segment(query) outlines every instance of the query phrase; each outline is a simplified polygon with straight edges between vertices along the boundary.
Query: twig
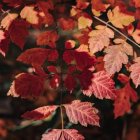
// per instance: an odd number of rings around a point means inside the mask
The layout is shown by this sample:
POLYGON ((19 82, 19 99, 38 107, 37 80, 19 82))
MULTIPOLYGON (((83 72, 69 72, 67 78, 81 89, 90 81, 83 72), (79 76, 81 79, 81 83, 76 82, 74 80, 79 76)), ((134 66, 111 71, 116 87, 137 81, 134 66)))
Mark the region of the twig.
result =
POLYGON ((139 45, 135 42, 132 40, 127 36, 114 27, 107 22, 98 17, 94 16, 93 16, 95 19, 101 22, 109 27, 121 35, 132 43, 136 45, 136 46, 140 48, 140 45, 139 45))

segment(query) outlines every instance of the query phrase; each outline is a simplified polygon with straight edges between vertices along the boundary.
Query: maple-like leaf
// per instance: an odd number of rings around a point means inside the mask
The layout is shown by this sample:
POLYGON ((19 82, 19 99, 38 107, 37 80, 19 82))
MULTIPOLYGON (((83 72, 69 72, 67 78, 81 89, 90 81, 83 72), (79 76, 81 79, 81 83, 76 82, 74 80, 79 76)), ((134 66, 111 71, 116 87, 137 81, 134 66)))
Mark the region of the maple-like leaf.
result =
POLYGON ((103 51, 101 50, 105 47, 108 47, 110 43, 110 38, 114 38, 114 32, 110 29, 104 26, 98 25, 100 26, 96 26, 96 30, 91 31, 89 34, 90 37, 88 42, 89 44, 89 48, 91 52, 91 53, 95 53, 99 51, 103 51))
POLYGON ((45 61, 46 60, 51 61, 55 61, 57 59, 58 55, 57 51, 49 49, 41 48, 31 48, 33 49, 29 49, 22 53, 17 59, 17 60, 26 64, 35 65, 35 64, 41 66, 45 61))
POLYGON ((54 129, 50 131, 49 132, 42 135, 42 139, 40 140, 84 140, 84 137, 78 133, 78 131, 74 129, 61 129, 63 130, 58 129, 54 129))
POLYGON ((105 68, 108 73, 112 75, 113 74, 116 72, 119 72, 121 69, 123 64, 127 64, 128 62, 128 56, 126 55, 133 55, 133 51, 132 46, 128 44, 128 43, 121 39, 117 39, 114 41, 116 44, 117 45, 113 45, 106 48, 105 51, 107 53, 104 58, 105 64, 105 68))
POLYGON ((110 9, 107 14, 107 15, 109 19, 109 23, 110 21, 115 27, 120 28, 124 28, 124 26, 127 26, 134 21, 135 21, 135 20, 134 16, 123 13, 121 11, 119 8, 119 6, 115 7, 112 11, 110 9))
POLYGON ((92 107, 92 104, 89 102, 81 102, 80 100, 76 100, 74 101, 70 104, 68 104, 64 105, 65 109, 66 109, 66 113, 70 121, 71 122, 75 124, 77 124, 78 122, 82 125, 85 126, 89 125, 87 124, 99 126, 99 116, 97 115, 98 111, 96 108, 92 107))
POLYGON ((91 27, 93 21, 92 20, 89 16, 80 16, 78 19, 78 29, 83 29, 89 27, 91 27))
POLYGON ((47 45, 53 48, 57 45, 55 44, 58 39, 59 38, 57 33, 54 31, 46 31, 38 35, 37 40, 37 45, 42 46, 43 45, 47 45))
POLYGON ((137 88, 140 84, 140 57, 138 57, 137 59, 136 57, 135 63, 131 65, 129 69, 131 72, 130 77, 135 85, 136 87, 137 88))
POLYGON ((40 107, 34 110, 30 111, 27 112, 22 115, 23 118, 34 120, 41 120, 46 118, 50 116, 57 108, 58 107, 54 105, 52 106, 46 106, 40 107))
POLYGON ((7 37, 7 33, 1 30, 0 31, 0 55, 1 53, 4 57, 5 56, 8 50, 10 42, 9 38, 7 37))
POLYGON ((13 82, 8 93, 8 95, 10 95, 14 97, 18 97, 20 96, 24 98, 32 97, 36 97, 42 94, 44 90, 44 79, 41 77, 34 75, 26 73, 22 73, 18 75, 17 75, 15 80, 13 82))
POLYGON ((118 116, 123 116, 124 114, 129 112, 131 108, 130 100, 134 102, 136 102, 138 98, 137 95, 136 91, 131 87, 129 83, 128 83, 122 88, 117 90, 116 93, 117 96, 114 103, 114 112, 115 118, 120 117, 118 116))
POLYGON ((20 14, 21 18, 26 19, 26 21, 32 24, 38 24, 39 20, 39 15, 37 14, 40 14, 36 11, 35 11, 34 7, 35 8, 34 6, 26 6, 21 10, 20 14))
POLYGON ((23 49, 26 39, 28 35, 28 29, 27 31, 28 25, 25 21, 21 20, 14 20, 11 24, 8 31, 10 35, 10 37, 12 41, 13 42, 22 49, 23 49))
POLYGON ((15 20, 18 16, 18 14, 16 13, 8 13, 2 20, 0 25, 5 29, 8 30, 9 27, 13 20, 15 20))
POLYGON ((100 99, 106 98, 107 99, 113 99, 111 100, 115 99, 116 95, 115 90, 114 82, 110 77, 105 71, 100 71, 98 72, 93 74, 93 76, 91 80, 91 84, 89 85, 88 89, 84 89, 83 91, 83 95, 84 94, 88 96, 95 95, 95 97, 99 98, 100 99))

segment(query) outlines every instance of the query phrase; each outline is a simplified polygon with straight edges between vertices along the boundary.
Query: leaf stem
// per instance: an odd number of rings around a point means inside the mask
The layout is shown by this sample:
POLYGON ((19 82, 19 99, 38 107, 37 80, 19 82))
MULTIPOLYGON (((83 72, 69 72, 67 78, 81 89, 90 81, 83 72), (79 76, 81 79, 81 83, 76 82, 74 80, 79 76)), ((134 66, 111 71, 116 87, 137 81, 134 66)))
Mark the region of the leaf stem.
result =
POLYGON ((63 117, 63 113, 62 104, 60 107, 61 115, 61 119, 62 131, 64 128, 64 122, 63 117))
POLYGON ((115 31, 121 35, 126 39, 128 40, 135 45, 140 48, 140 45, 139 45, 134 41, 120 31, 111 25, 107 22, 98 17, 94 16, 93 16, 95 19, 101 22, 115 31))

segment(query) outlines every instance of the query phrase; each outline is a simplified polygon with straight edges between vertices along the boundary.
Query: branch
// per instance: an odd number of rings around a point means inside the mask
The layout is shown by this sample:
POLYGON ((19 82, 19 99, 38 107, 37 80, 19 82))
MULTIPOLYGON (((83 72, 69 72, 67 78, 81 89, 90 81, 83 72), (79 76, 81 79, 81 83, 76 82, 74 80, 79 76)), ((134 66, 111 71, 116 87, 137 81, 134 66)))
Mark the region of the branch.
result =
POLYGON ((93 16, 95 19, 101 22, 115 31, 121 35, 135 45, 140 48, 140 45, 139 45, 134 41, 124 34, 114 27, 107 22, 99 18, 100 17, 93 16))

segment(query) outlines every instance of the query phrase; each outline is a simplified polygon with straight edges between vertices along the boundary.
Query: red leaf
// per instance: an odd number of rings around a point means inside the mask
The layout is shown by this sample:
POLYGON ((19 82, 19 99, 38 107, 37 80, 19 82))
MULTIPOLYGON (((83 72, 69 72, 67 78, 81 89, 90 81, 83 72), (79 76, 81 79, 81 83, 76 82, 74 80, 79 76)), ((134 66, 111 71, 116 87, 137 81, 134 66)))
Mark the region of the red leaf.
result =
POLYGON ((1 29, 0 32, 0 53, 4 56, 5 56, 8 50, 10 41, 9 40, 5 31, 4 33, 1 29))
POLYGON ((74 20, 70 18, 68 19, 60 18, 59 20, 59 24, 62 29, 65 30, 70 30, 74 29, 75 25, 75 21, 74 20))
POLYGON ((77 2, 76 8, 77 7, 79 9, 86 9, 88 6, 89 4, 90 3, 84 0, 76 0, 77 2))
POLYGON ((56 46, 55 42, 57 41, 59 37, 58 38, 58 34, 54 31, 46 31, 42 33, 37 37, 37 45, 42 46, 43 45, 47 45, 53 48, 56 46))
POLYGON ((64 106, 66 110, 67 115, 70 121, 71 122, 75 124, 77 124, 78 122, 82 125, 85 126, 89 125, 87 124, 99 126, 99 116, 97 114, 98 110, 95 108, 91 106, 93 105, 89 102, 81 102, 80 100, 76 100, 74 101, 70 104, 68 104, 64 105, 64 106))
POLYGON ((64 84, 68 91, 72 92, 76 85, 76 81, 72 75, 67 75, 66 80, 65 78, 64 84))
POLYGON ((57 106, 43 106, 45 107, 40 107, 32 111, 29 111, 23 114, 22 117, 27 119, 36 120, 41 120, 46 118, 50 116, 57 108, 57 106))
POLYGON ((118 76, 118 80, 123 84, 125 84, 129 82, 129 77, 125 75, 122 73, 121 72, 118 76))
POLYGON ((93 76, 92 71, 85 69, 87 70, 83 70, 82 72, 78 77, 79 80, 81 85, 82 89, 86 89, 84 90, 88 89, 89 85, 93 84, 92 83, 92 80, 93 76))
POLYGON ((31 48, 33 49, 29 49, 22 53, 17 59, 19 61, 24 63, 33 65, 36 64, 41 66, 45 61, 46 60, 51 61, 55 61, 57 59, 58 55, 57 51, 43 48, 31 48))
POLYGON ((8 4, 8 6, 16 7, 21 5, 23 2, 23 0, 3 0, 3 2, 8 4))
POLYGON ((106 10, 105 4, 104 4, 102 0, 97 0, 99 1, 95 0, 91 0, 92 8, 96 10, 97 11, 102 11, 102 12, 106 10))
POLYGON ((115 118, 120 117, 118 116, 123 116, 124 114, 129 112, 131 108, 130 100, 133 100, 131 101, 136 102, 138 98, 137 95, 136 91, 131 87, 129 83, 125 85, 125 87, 116 91, 117 95, 116 93, 117 96, 114 103, 114 110, 115 118))
POLYGON ((28 25, 25 21, 21 20, 14 20, 11 24, 8 31, 9 31, 10 37, 13 42, 22 49, 23 49, 26 39, 26 38, 28 35, 28 29, 27 31, 28 25))
POLYGON ((25 73, 24 73, 17 75, 16 78, 12 84, 8 93, 8 95, 15 96, 13 97, 18 97, 20 96, 24 98, 32 97, 36 97, 42 94, 44 90, 44 79, 38 76, 25 73))
POLYGON ((84 137, 78 133, 78 131, 74 129, 64 129, 60 130, 58 129, 54 129, 52 130, 47 133, 43 134, 42 139, 40 140, 84 140, 84 137))
POLYGON ((93 95, 91 94, 96 95, 94 96, 100 99, 106 98, 107 99, 112 99, 112 100, 116 97, 115 90, 114 82, 110 77, 105 71, 101 71, 93 74, 92 82, 89 86, 87 90, 83 90, 83 93, 88 96, 89 96, 93 95))
POLYGON ((67 51, 65 51, 63 57, 64 61, 68 64, 75 64, 78 69, 81 70, 82 70, 87 67, 87 68, 93 66, 95 62, 95 58, 90 56, 88 53, 84 52, 78 52, 73 50, 69 51, 71 50, 67 51))

